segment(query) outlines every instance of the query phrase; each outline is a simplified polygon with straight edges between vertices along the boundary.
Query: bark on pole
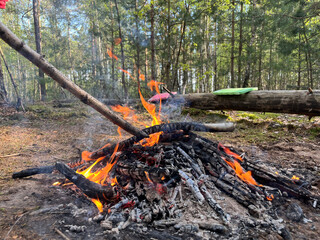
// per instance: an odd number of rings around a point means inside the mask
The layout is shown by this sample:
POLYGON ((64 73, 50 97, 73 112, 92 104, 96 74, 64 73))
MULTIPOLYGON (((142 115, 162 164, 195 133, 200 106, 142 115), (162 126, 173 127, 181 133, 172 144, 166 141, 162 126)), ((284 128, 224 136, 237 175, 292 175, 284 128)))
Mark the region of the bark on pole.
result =
POLYGON ((90 106, 107 118, 112 122, 120 127, 129 133, 137 136, 137 135, 141 134, 140 130, 118 116, 114 113, 105 105, 89 94, 71 81, 63 74, 52 65, 45 60, 42 56, 33 50, 21 40, 13 33, 0 21, 0 38, 4 40, 7 44, 17 51, 38 67, 45 73, 50 77, 60 84, 60 86, 64 88, 70 92, 78 98, 84 103, 90 106))
POLYGON ((281 90, 269 91, 263 90, 265 91, 253 91, 249 93, 241 95, 228 95, 230 96, 222 95, 215 95, 211 93, 195 94, 175 95, 175 99, 183 98, 186 103, 190 107, 206 110, 237 110, 242 111, 267 112, 297 114, 311 116, 320 116, 320 90, 313 90, 312 93, 307 90, 281 90))

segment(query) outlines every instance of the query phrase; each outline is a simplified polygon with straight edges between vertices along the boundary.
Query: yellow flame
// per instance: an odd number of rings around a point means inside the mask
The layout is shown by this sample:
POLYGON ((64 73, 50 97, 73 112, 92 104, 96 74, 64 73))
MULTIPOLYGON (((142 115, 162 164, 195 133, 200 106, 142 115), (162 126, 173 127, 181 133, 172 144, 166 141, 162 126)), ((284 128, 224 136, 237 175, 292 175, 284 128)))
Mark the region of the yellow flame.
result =
POLYGON ((91 199, 92 201, 97 207, 99 211, 99 212, 103 212, 103 206, 101 202, 99 201, 101 200, 95 199, 91 198, 93 199, 91 199))

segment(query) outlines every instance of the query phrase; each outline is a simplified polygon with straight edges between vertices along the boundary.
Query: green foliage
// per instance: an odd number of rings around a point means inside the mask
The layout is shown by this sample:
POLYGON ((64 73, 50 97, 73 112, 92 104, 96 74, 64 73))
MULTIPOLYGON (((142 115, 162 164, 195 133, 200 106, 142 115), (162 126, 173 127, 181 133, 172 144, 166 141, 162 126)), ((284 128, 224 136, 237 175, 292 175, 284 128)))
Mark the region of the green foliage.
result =
MULTIPOLYGON (((249 85, 258 86, 262 89, 297 89, 299 71, 300 75, 300 88, 320 88, 320 73, 318 69, 320 56, 320 46, 318 40, 320 27, 319 4, 313 1, 299 0, 278 1, 274 0, 254 1, 245 0, 235 1, 211 0, 205 1, 159 0, 145 1, 139 0, 131 1, 117 0, 120 22, 118 18, 114 0, 110 1, 100 0, 95 1, 73 0, 42 0, 41 5, 41 18, 42 50, 45 58, 78 85, 98 98, 122 99, 124 95, 122 78, 121 45, 114 42, 120 35, 119 27, 120 25, 124 52, 124 67, 133 77, 125 76, 125 82, 128 88, 129 97, 134 98, 138 97, 136 78, 139 64, 141 73, 151 80, 151 68, 156 70, 155 80, 165 82, 171 90, 189 93, 194 92, 210 92, 215 89, 229 87, 231 75, 232 23, 235 22, 234 41, 234 75, 241 86, 248 68, 250 74, 249 85), (112 60, 106 51, 110 48, 119 60, 112 60), (152 10, 154 18, 154 32, 151 31, 152 10), (155 63, 152 67, 151 52, 155 53, 155 63), (151 38, 152 33, 154 40, 154 49, 152 49, 151 38)), ((39 83, 44 81, 47 87, 48 100, 66 98, 70 96, 61 90, 59 85, 48 78, 39 79, 37 69, 2 42, 1 46, 24 101, 39 100, 39 83)), ((0 11, 0 20, 33 49, 35 49, 33 18, 29 0, 13 0, 8 2, 7 9, 0 11)), ((15 100, 14 93, 7 72, 5 72, 5 81, 11 101, 15 100)), ((150 92, 141 80, 142 92, 146 97, 150 92)))

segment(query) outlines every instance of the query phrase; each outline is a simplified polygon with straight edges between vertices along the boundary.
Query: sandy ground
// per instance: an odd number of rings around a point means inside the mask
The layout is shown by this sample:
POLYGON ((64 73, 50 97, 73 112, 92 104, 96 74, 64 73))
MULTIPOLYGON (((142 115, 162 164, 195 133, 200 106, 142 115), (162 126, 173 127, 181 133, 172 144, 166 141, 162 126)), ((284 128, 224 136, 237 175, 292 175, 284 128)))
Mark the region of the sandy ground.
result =
MULTIPOLYGON (((78 113, 47 118, 43 115, 25 114, 18 114, 11 110, 1 110, 0 115, 0 162, 1 166, 0 177, 0 239, 63 239, 61 235, 57 233, 57 229, 62 231, 71 239, 118 239, 113 236, 104 236, 100 227, 97 223, 87 224, 89 218, 94 217, 98 212, 95 206, 87 199, 60 187, 51 186, 53 183, 61 178, 59 174, 39 175, 25 179, 15 180, 11 178, 11 173, 32 167, 50 165, 58 161, 67 162, 77 159, 81 150, 92 150, 104 145, 108 139, 114 140, 118 138, 115 126, 94 113, 88 109, 83 109, 78 113), (71 232, 60 227, 67 224, 85 225, 86 231, 78 233, 71 232), (82 210, 86 212, 77 218, 77 211, 82 210)), ((290 169, 292 173, 298 176, 309 174, 310 178, 314 180, 313 191, 320 193, 320 150, 319 146, 320 136, 311 140, 302 136, 293 138, 283 137, 275 139, 271 142, 244 140, 243 133, 240 129, 231 134, 227 133, 215 135, 210 135, 211 138, 218 138, 227 145, 235 147, 253 157, 269 162, 273 167, 290 169)), ((317 239, 320 235, 320 211, 306 204, 301 203, 305 218, 308 222, 290 222, 289 229, 294 239, 317 239)), ((166 239, 164 232, 161 237, 157 238, 151 234, 131 235, 125 231, 121 238, 126 239, 166 239)), ((61 112, 69 112, 74 110, 66 108, 61 112)))

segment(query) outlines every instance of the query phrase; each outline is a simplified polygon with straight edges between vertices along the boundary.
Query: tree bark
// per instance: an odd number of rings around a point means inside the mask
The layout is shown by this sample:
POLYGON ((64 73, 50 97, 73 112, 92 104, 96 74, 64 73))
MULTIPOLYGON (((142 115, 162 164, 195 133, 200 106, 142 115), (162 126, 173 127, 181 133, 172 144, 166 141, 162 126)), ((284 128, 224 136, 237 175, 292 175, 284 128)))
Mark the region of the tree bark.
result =
MULTIPOLYGON (((118 23, 119 33, 119 37, 121 40, 120 46, 121 48, 121 57, 122 69, 125 70, 125 60, 123 42, 121 28, 121 20, 119 11, 118 7, 117 0, 114 0, 115 4, 115 6, 117 14, 118 23)), ((127 99, 128 97, 128 92, 125 79, 125 74, 122 70, 122 82, 124 94, 124 98, 127 99)))
MULTIPOLYGON (((249 85, 250 76, 251 72, 251 65, 253 60, 252 58, 252 54, 253 50, 251 49, 253 46, 256 34, 255 17, 254 15, 252 19, 251 32, 251 37, 249 42, 248 47, 247 65, 244 77, 243 86, 244 87, 248 87, 249 85)), ((253 6, 253 10, 255 9, 256 5, 256 0, 253 0, 252 4, 253 6)))
POLYGON ((293 90, 291 91, 279 90, 277 91, 253 91, 247 94, 222 96, 211 94, 197 94, 175 95, 175 99, 183 98, 186 102, 187 106, 205 110, 237 110, 242 111, 265 112, 285 113, 294 114, 298 114, 310 116, 320 116, 320 90, 316 91, 314 90, 312 94, 305 90, 293 90))
MULTIPOLYGON (((40 0, 33 0, 33 12, 34 22, 35 38, 37 54, 38 53, 41 55, 42 50, 41 43, 40 21, 40 0)), ((40 93, 40 97, 41 101, 44 101, 46 97, 46 85, 44 79, 44 74, 42 70, 40 68, 39 70, 39 77, 40 93)))
POLYGON ((150 38, 151 44, 151 78, 152 80, 156 80, 156 70, 155 53, 155 47, 154 30, 154 5, 155 4, 151 3, 150 15, 150 19, 151 29, 150 28, 151 34, 151 40, 150 38))
POLYGON ((22 102, 20 95, 18 91, 18 87, 17 86, 9 69, 8 65, 6 61, 3 53, 1 47, 0 50, 0 54, 2 58, 9 75, 11 82, 15 91, 15 92, 17 99, 16 107, 18 110, 20 106, 25 113, 25 109, 22 102))
POLYGON ((239 34, 239 40, 238 57, 238 77, 237 86, 240 87, 241 87, 241 75, 242 61, 241 56, 242 58, 243 39, 242 40, 243 36, 243 2, 240 2, 240 17, 239 34))
POLYGON ((231 29, 231 62, 230 68, 231 80, 230 85, 231 83, 231 88, 233 88, 235 87, 234 72, 234 53, 235 37, 234 38, 235 32, 235 0, 233 0, 232 3, 233 8, 232 12, 231 29))
POLYGON ((135 127, 126 121, 119 117, 114 113, 105 105, 89 94, 82 89, 70 80, 52 65, 45 60, 41 55, 37 53, 28 46, 15 35, 0 21, 0 37, 9 45, 30 61, 41 69, 45 73, 78 98, 84 103, 92 107, 115 124, 119 126, 126 131, 134 135, 139 135, 139 129, 135 127))
POLYGON ((4 79, 1 60, 0 58, 0 101, 1 99, 6 103, 8 103, 8 100, 7 93, 4 82, 4 79))

